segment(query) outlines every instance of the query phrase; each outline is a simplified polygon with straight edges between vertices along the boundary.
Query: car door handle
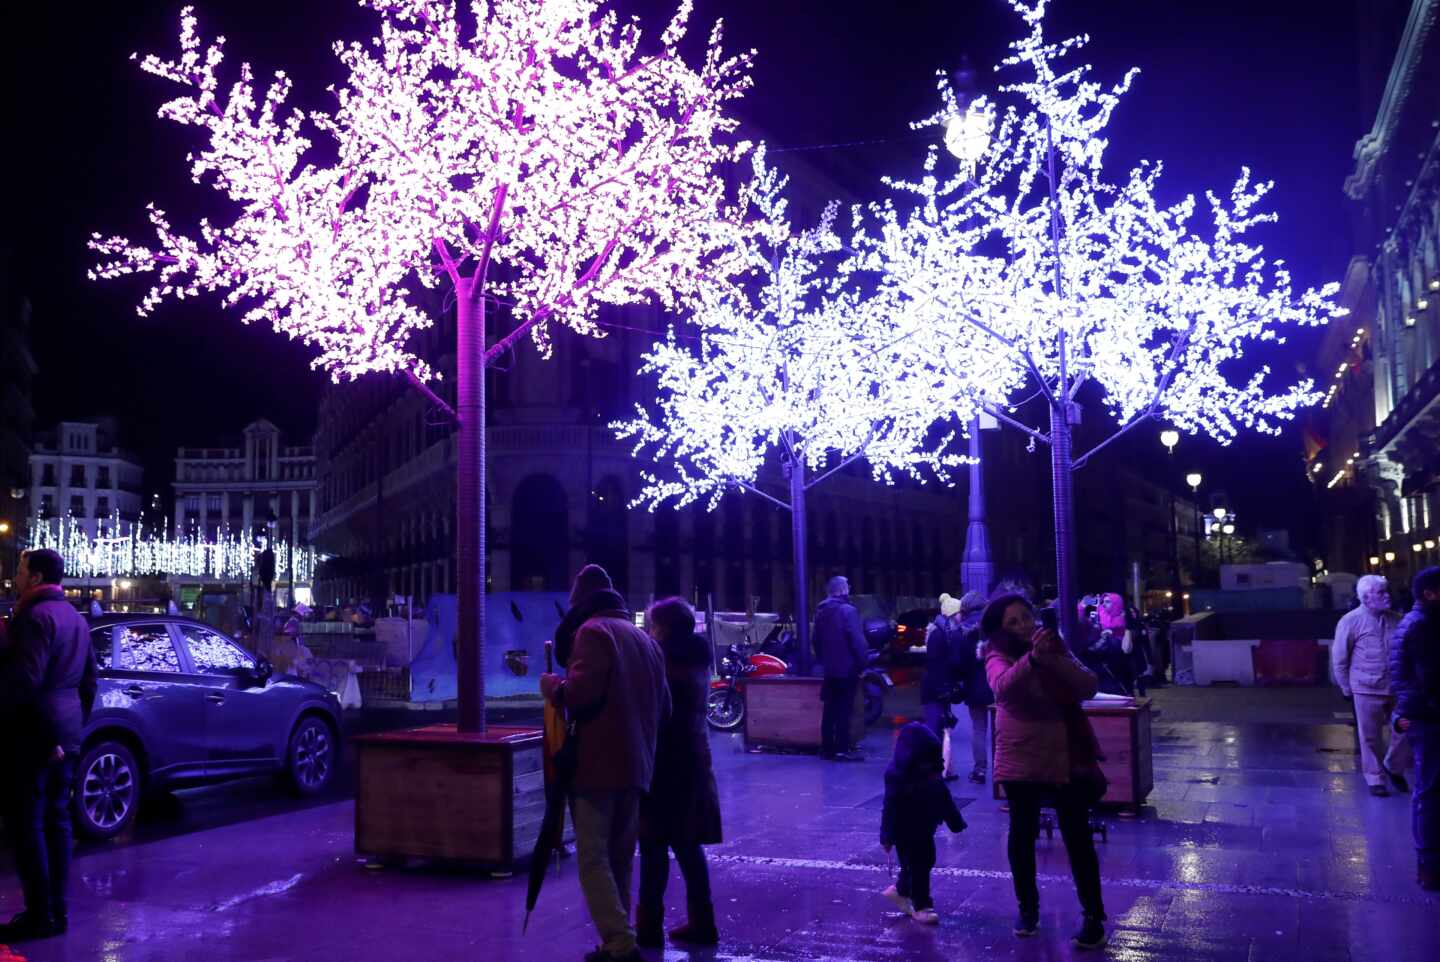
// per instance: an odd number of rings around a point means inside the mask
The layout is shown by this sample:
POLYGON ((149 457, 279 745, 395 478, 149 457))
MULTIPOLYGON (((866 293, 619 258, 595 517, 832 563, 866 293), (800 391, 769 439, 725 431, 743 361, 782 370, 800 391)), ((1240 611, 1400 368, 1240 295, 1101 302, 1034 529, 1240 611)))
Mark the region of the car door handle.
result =
POLYGON ((140 698, 144 696, 146 689, 138 685, 133 685, 121 690, 123 694, 131 698, 140 698))
POLYGON ((218 704, 222 704, 225 700, 225 695, 218 693, 209 693, 205 695, 205 700, 218 704))

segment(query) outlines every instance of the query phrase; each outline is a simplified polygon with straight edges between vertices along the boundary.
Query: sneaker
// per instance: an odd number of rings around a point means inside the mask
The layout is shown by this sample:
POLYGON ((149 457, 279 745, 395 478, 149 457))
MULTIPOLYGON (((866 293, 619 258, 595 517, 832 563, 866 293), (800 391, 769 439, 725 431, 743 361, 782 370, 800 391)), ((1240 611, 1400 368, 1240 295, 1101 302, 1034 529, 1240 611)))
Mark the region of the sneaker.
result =
POLYGON ((987 776, 985 770, 981 769, 974 769, 968 776, 970 782, 979 785, 985 784, 987 776))
POLYGON ((1025 938, 1034 937, 1038 933, 1039 914, 1038 910, 1029 910, 1021 909, 1017 917, 1014 927, 1014 933, 1017 937, 1025 938))
POLYGON ((915 909, 911 914, 912 919, 918 923, 929 925, 933 925, 938 924, 939 920, 938 914, 931 908, 924 908, 922 909, 915 909))
POLYGON ((1100 919, 1087 916, 1084 919, 1081 930, 1072 937, 1072 942, 1077 948, 1090 950, 1101 948, 1106 944, 1107 936, 1103 923, 1100 919))
POLYGON ((943 776, 943 780, 946 782, 951 782, 959 780, 959 775, 955 773, 950 773, 943 776))
POLYGON ((1384 784, 1369 785, 1369 793, 1375 797, 1389 797, 1391 793, 1384 784))
POLYGON ((1397 772, 1387 770, 1387 774, 1395 789, 1397 791, 1403 794, 1407 794, 1411 791, 1406 779, 1402 775, 1397 772))
POLYGON ((884 897, 890 901, 904 914, 913 916, 915 910, 909 898, 900 894, 896 886, 893 884, 881 893, 884 897))

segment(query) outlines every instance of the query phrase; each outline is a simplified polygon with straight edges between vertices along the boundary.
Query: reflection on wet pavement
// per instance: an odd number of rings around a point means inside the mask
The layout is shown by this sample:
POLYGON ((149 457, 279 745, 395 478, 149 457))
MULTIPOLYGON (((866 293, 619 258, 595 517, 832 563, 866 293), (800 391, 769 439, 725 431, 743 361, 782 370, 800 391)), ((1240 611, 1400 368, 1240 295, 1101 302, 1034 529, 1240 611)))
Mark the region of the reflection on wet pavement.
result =
MULTIPOLYGON (((1415 887, 1407 798, 1372 799, 1355 771, 1354 728, 1334 716, 1345 707, 1324 690, 1260 691, 1171 689, 1159 692, 1154 738, 1156 786, 1141 819, 1109 818, 1109 840, 1098 842, 1112 931, 1108 959, 1210 962, 1264 960, 1420 962, 1440 957, 1440 900, 1415 887)), ((524 873, 503 881, 422 867, 367 873, 352 855, 353 805, 342 801, 135 845, 90 850, 76 862, 70 934, 22 948, 27 959, 145 962, 344 958, 525 960, 577 959, 595 943, 569 860, 550 876, 528 935, 521 936, 524 873)), ((1005 817, 985 787, 953 783, 971 828, 958 837, 941 831, 934 887, 941 924, 924 928, 897 914, 877 893, 891 880, 888 859, 878 845, 878 797, 891 732, 877 728, 866 738, 866 762, 834 765, 810 757, 746 754, 737 735, 713 738, 728 840, 711 851, 722 947, 693 956, 719 962, 889 962, 893 960, 1068 959, 1079 914, 1059 838, 1039 840, 1043 922, 1039 938, 1018 941, 1010 931, 1015 909, 1005 858, 1005 817)), ((683 919, 683 890, 678 875, 671 888, 670 925, 683 919)), ((18 891, 0 888, 0 913, 18 909, 18 891)), ((666 960, 693 957, 669 947, 666 960)))

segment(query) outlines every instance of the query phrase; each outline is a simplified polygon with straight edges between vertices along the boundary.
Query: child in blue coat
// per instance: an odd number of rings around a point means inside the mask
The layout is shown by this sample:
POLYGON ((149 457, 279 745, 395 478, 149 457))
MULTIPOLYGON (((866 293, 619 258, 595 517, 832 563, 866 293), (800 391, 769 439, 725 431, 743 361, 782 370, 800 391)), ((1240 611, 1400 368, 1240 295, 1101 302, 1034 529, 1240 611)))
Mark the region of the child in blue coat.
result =
POLYGON ((885 790, 881 824, 881 843, 888 853, 894 847, 899 865, 899 879, 882 893, 919 923, 938 924, 930 889, 930 874, 936 862, 935 833, 942 822, 955 834, 963 831, 966 825, 942 777, 943 765, 941 742, 924 723, 912 722, 902 727, 898 735, 892 760, 885 773, 885 790))

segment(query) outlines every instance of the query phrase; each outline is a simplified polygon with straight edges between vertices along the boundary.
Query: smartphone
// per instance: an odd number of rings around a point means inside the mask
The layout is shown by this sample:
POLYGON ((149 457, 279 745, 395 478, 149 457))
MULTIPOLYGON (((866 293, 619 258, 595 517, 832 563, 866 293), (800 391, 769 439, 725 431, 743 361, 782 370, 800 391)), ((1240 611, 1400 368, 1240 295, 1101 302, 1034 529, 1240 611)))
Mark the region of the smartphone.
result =
POLYGON ((1053 632, 1058 632, 1058 611, 1054 606, 1043 608, 1039 610, 1039 620, 1042 627, 1053 632))

